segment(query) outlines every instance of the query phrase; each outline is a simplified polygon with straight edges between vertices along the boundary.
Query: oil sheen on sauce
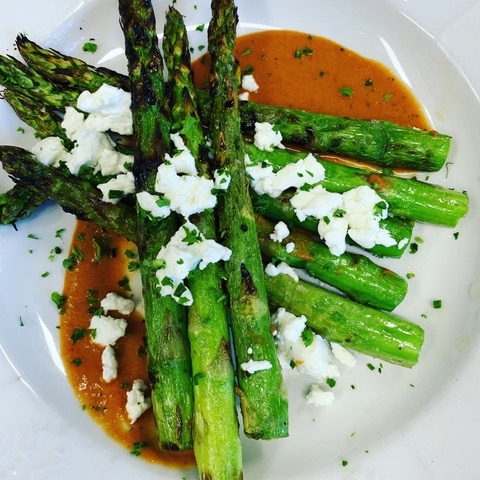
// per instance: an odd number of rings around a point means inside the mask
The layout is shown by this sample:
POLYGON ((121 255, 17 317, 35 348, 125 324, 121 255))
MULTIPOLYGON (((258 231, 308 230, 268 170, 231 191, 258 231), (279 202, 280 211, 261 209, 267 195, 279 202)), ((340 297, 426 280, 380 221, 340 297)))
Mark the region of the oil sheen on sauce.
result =
MULTIPOLYGON (((151 409, 142 415, 134 424, 130 424, 125 408, 126 394, 135 379, 140 378, 146 382, 145 331, 143 319, 138 312, 128 316, 127 335, 116 342, 115 349, 119 365, 118 378, 109 383, 102 380, 101 348, 90 340, 89 325, 93 312, 108 292, 116 292, 126 297, 131 296, 128 262, 136 247, 122 237, 102 231, 98 227, 78 220, 71 247, 80 261, 70 270, 66 271, 64 294, 67 298, 65 310, 60 319, 60 336, 61 352, 69 380, 82 408, 99 424, 108 435, 144 460, 174 466, 189 466, 194 464, 193 452, 179 453, 162 452, 158 450, 153 415, 151 409)), ((243 72, 251 72, 259 86, 258 90, 250 95, 250 101, 291 107, 337 115, 368 119, 385 119, 401 124, 428 130, 429 125, 419 105, 407 87, 387 69, 379 63, 365 58, 331 41, 303 33, 284 31, 268 31, 239 37, 236 46, 236 54, 243 72)), ((209 57, 204 56, 194 63, 196 85, 201 87, 208 81, 209 57)))

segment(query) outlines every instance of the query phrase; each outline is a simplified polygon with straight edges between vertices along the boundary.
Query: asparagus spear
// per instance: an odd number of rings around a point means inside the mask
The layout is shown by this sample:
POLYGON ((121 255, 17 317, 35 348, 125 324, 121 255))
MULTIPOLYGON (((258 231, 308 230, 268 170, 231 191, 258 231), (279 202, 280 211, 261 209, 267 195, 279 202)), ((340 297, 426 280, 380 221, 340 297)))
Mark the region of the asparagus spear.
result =
MULTIPOLYGON (((193 411, 193 398, 190 357, 187 330, 186 309, 169 296, 160 296, 155 264, 158 253, 176 231, 177 221, 173 214, 165 219, 151 220, 138 206, 136 242, 139 250, 147 336, 148 371, 152 389, 152 401, 158 432, 160 446, 165 449, 182 450, 193 448, 191 432, 193 411)), ((169 140, 170 123, 164 114, 165 94, 163 80, 163 62, 159 48, 153 9, 150 0, 119 0, 119 10, 122 29, 124 33, 132 100, 134 165, 133 167, 137 192, 149 191, 153 194, 157 167, 163 162, 169 140)))
MULTIPOLYGON (((218 263, 211 263, 204 270, 197 269, 189 275, 188 284, 195 300, 188 310, 188 332, 191 348, 194 402, 193 444, 197 466, 201 478, 232 480, 242 478, 242 455, 237 414, 234 373, 230 349, 228 320, 226 300, 222 286, 223 270, 218 263)), ((186 146, 196 160, 198 174, 207 178, 211 178, 202 126, 197 112, 196 99, 190 67, 190 54, 187 33, 181 14, 171 6, 167 12, 163 41, 163 50, 170 83, 170 107, 173 132, 180 133, 186 146)), ((205 238, 216 239, 216 225, 213 211, 204 211, 191 219, 205 238)))
MULTIPOLYGON (((465 193, 448 189, 421 181, 368 171, 363 169, 351 167, 327 161, 317 157, 318 162, 322 164, 325 169, 325 180, 321 183, 328 191, 342 193, 350 189, 364 185, 374 188, 381 197, 388 202, 390 214, 396 216, 417 221, 452 227, 456 226, 458 222, 468 211, 468 197, 465 193)), ((276 149, 272 152, 262 151, 248 143, 246 148, 250 159, 255 165, 267 160, 277 170, 290 163, 295 162, 305 157, 305 153, 291 152, 286 150, 276 149)))
MULTIPOLYGON (((65 207, 78 217, 92 221, 91 216, 97 213, 101 204, 97 205, 95 197, 89 194, 89 186, 87 182, 78 181, 77 177, 70 178, 54 167, 48 167, 40 163, 28 152, 18 147, 0 146, 0 160, 8 171, 13 167, 15 172, 19 172, 18 165, 22 165, 21 171, 25 177, 27 184, 19 183, 22 187, 28 189, 35 197, 39 194, 39 199, 52 198, 65 207), (40 179, 39 188, 40 192, 34 188, 36 179, 40 179)), ((134 208, 126 208, 121 204, 104 204, 107 214, 95 217, 99 225, 107 230, 121 234, 128 238, 135 239, 136 231, 136 212, 134 208)), ((343 339, 336 334, 336 341, 354 350, 365 352, 365 348, 362 343, 350 342, 350 338, 356 338, 356 322, 350 322, 342 325, 344 333, 343 339)), ((391 357, 392 353, 388 350, 383 352, 384 347, 390 348, 391 343, 384 344, 375 339, 370 348, 378 358, 388 361, 393 357, 394 363, 402 363, 394 358, 403 359, 403 350, 398 350, 397 356, 391 357)), ((393 340, 389 341, 400 345, 403 340, 403 328, 393 328, 396 323, 396 317, 388 316, 391 322, 392 329, 389 333, 393 340)), ((275 298, 283 297, 285 288, 291 288, 290 284, 283 284, 278 291, 274 290, 268 293, 270 302, 275 302, 275 298)), ((377 316, 371 315, 362 320, 362 328, 375 330, 375 326, 368 324, 377 322, 377 316)), ((332 339, 337 327, 335 322, 323 326, 325 336, 329 337, 328 329, 332 328, 332 339)), ((349 310, 355 308, 352 300, 344 304, 349 306, 349 310)), ((260 236, 262 231, 261 223, 258 230, 260 236)), ((311 247, 306 245, 304 250, 309 251, 311 247)), ((340 321, 342 317, 338 317, 331 320, 340 321)), ((314 292, 321 287, 314 286, 314 292)), ((419 348, 421 343, 417 343, 415 348, 419 348)), ((332 269, 325 267, 326 272, 332 269)))
MULTIPOLYGON (((267 195, 259 195, 252 191, 251 196, 253 206, 256 213, 274 220, 283 221, 291 228, 297 226, 313 232, 318 232, 318 219, 312 216, 308 216, 305 220, 300 221, 297 216, 290 202, 292 192, 287 192, 277 198, 273 198, 267 195)), ((386 246, 378 244, 374 245, 369 251, 373 254, 380 257, 385 257, 400 258, 406 249, 411 238, 414 224, 412 221, 393 217, 389 217, 379 222, 380 227, 386 229, 397 243, 391 246, 386 246)))
POLYGON ((0 195, 0 225, 7 225, 15 223, 29 217, 36 209, 41 204, 48 199, 42 195, 38 195, 28 186, 23 187, 20 183, 16 183, 11 189, 1 194, 0 195))
POLYGON ((297 316, 304 315, 310 328, 331 342, 338 342, 358 352, 366 354, 388 362, 408 367, 412 367, 417 363, 424 339, 424 330, 419 326, 404 320, 396 316, 361 305, 326 290, 318 288, 301 280, 297 282, 285 274, 280 274, 274 277, 266 276, 265 281, 271 305, 275 307, 283 307, 297 316))
POLYGON ((87 181, 56 168, 46 166, 41 163, 29 152, 19 147, 11 146, 1 146, 0 151, 0 159, 4 169, 16 179, 18 187, 14 190, 19 196, 18 200, 25 200, 22 208, 25 213, 31 213, 31 208, 42 203, 48 198, 57 201, 65 211, 74 213, 79 219, 88 220, 106 228, 110 225, 116 225, 115 232, 131 240, 135 240, 136 219, 132 213, 132 208, 122 203, 117 204, 114 209, 110 204, 103 202, 101 192, 87 181), (29 205, 29 196, 34 203, 29 205))
POLYGON ((244 429, 247 436, 266 439, 286 436, 288 432, 288 411, 287 396, 270 329, 270 316, 263 275, 263 269, 245 171, 243 141, 241 136, 237 94, 240 77, 239 69, 233 55, 233 49, 236 36, 237 10, 232 0, 212 0, 212 18, 208 28, 209 48, 212 59, 211 82, 212 108, 210 131, 217 168, 225 168, 231 176, 230 186, 224 195, 219 198, 219 227, 223 235, 224 244, 232 250, 232 256, 226 264, 226 280, 229 297, 231 320, 237 365, 237 374, 244 429), (268 368, 250 373, 245 369, 251 359, 258 362, 262 361, 268 368))
MULTIPOLYGON (((437 171, 444 165, 450 149, 450 136, 432 131, 428 132, 408 127, 399 126, 387 121, 370 121, 345 118, 249 102, 240 102, 241 125, 243 134, 252 133, 255 122, 271 122, 282 132, 284 141, 304 146, 319 153, 332 152, 389 167, 404 167, 414 170, 437 171)), ((78 95, 82 89, 95 90, 102 81, 128 90, 124 75, 108 70, 108 77, 105 76, 105 69, 99 69, 74 58, 55 51, 43 49, 23 35, 18 40, 18 47, 27 64, 46 77, 59 81, 63 89, 55 95, 64 94, 70 98, 72 93, 78 95), (93 81, 84 81, 83 69, 93 81), (58 80, 51 72, 60 72, 61 76, 58 80)), ((8 69, 2 69, 2 61, 7 57, 0 57, 0 85, 11 87, 16 83, 16 89, 23 90, 27 88, 32 93, 42 87, 29 81, 30 69, 22 76, 11 78, 8 69)), ((201 116, 205 124, 209 125, 212 99, 206 91, 198 90, 197 97, 201 116)), ((73 105, 65 100, 60 103, 73 105)), ((47 96, 45 102, 51 99, 47 96)))
POLYGON ((344 292, 351 298, 358 302, 376 308, 391 311, 399 305, 407 293, 407 284, 406 280, 388 269, 378 266, 365 256, 346 252, 339 256, 332 255, 324 244, 313 241, 306 233, 296 230, 290 232, 287 238, 280 243, 272 241, 270 236, 274 230, 274 225, 261 217, 257 217, 256 224, 261 251, 267 257, 282 261, 295 268, 303 269, 312 276, 344 292), (287 243, 293 243, 295 249, 290 252, 287 247, 287 243), (375 285, 375 289, 371 289, 370 285, 375 285))
POLYGON ((51 49, 46 49, 29 39, 23 34, 19 34, 16 39, 16 45, 20 54, 28 65, 39 74, 45 77, 53 83, 60 85, 63 88, 71 88, 77 90, 86 90, 95 91, 103 84, 109 84, 127 90, 130 88, 129 78, 110 69, 103 67, 93 67, 82 60, 71 56, 65 55, 58 51, 51 49))
MULTIPOLYGON (((309 112, 291 108, 257 104, 253 102, 242 102, 240 108, 243 133, 251 135, 255 133, 255 123, 267 122, 275 125, 276 129, 281 132, 284 141, 307 148, 318 153, 331 152, 388 167, 398 167, 426 171, 438 171, 443 167, 449 152, 451 138, 447 135, 432 131, 426 131, 397 125, 391 122, 374 120, 368 121, 309 112)), ((204 116, 208 115, 209 103, 207 95, 199 95, 201 109, 205 108, 204 116)))

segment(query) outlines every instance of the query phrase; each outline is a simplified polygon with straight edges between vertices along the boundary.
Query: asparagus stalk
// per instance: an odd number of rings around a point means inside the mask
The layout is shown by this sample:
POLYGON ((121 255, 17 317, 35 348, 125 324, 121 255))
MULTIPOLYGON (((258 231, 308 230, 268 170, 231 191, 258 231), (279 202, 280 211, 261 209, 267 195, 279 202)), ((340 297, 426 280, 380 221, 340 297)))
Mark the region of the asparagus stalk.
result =
MULTIPOLYGON (((76 177, 65 175, 58 169, 41 164, 28 152, 18 147, 1 146, 0 151, 0 160, 8 171, 13 167, 15 172, 19 172, 18 165, 23 165, 24 173, 27 183, 19 183, 22 187, 28 189, 35 197, 43 200, 47 197, 56 200, 60 205, 69 210, 79 218, 92 221, 92 215, 97 214, 100 206, 88 192, 91 186, 86 182, 79 181, 76 177), (34 186, 39 178, 38 191, 34 186)), ((107 214, 96 217, 98 224, 107 230, 118 233, 134 240, 136 235, 136 211, 133 207, 126 208, 121 204, 104 204, 107 214)), ((389 332, 392 338, 388 343, 384 344, 374 339, 369 349, 379 358, 389 362, 393 358, 395 364, 404 362, 404 353, 401 349, 392 358, 391 344, 401 345, 404 340, 403 336, 402 321, 398 327, 393 328, 396 324, 396 317, 388 316, 391 322, 392 328, 389 332), (383 351, 386 345, 387 350, 383 351)), ((344 333, 343 339, 338 335, 334 336, 337 341, 347 347, 366 353, 365 347, 362 343, 350 342, 350 338, 355 338, 356 322, 349 322, 340 326, 344 333)), ((281 302, 285 292, 284 288, 292 288, 288 282, 277 290, 267 290, 270 302, 281 302)), ((332 339, 337 327, 335 322, 340 321, 342 317, 334 317, 332 322, 324 325, 322 330, 325 336, 330 339, 328 329, 333 328, 332 339)), ((370 315, 363 320, 365 328, 375 330, 375 326, 370 324, 379 321, 376 315, 370 315)), ((351 300, 345 299, 346 304, 351 311, 356 308, 351 300)), ((309 251, 312 247, 305 244, 305 251, 309 251)), ((321 287, 313 286, 313 291, 321 290, 321 287)), ((380 277, 380 280, 389 281, 389 277, 380 277)), ((261 222, 258 231, 260 236, 262 231, 261 222)), ((310 300, 299 297, 299 302, 310 300)), ((415 348, 419 348, 421 343, 416 343, 415 348)), ((328 271, 332 269, 327 266, 324 270, 328 271)), ((405 352, 409 356, 409 349, 405 352)))
POLYGON ((48 198, 57 201, 65 211, 74 213, 79 219, 88 220, 108 229, 110 225, 115 225, 115 232, 131 240, 135 240, 136 219, 131 208, 125 204, 121 203, 114 206, 103 201, 101 192, 88 181, 72 175, 67 171, 43 165, 29 152, 19 147, 11 146, 1 146, 0 151, 0 160, 5 170, 15 178, 18 186, 9 196, 15 195, 18 201, 24 200, 22 208, 24 213, 31 213, 32 207, 44 202, 48 198), (30 200, 34 203, 29 205, 30 200))
POLYGON ((36 209, 41 204, 48 198, 39 194, 38 195, 28 186, 23 186, 17 182, 11 189, 1 194, 0 195, 0 225, 7 225, 15 223, 29 217, 36 209))
MULTIPOLYGON (((240 102, 241 126, 243 134, 252 134, 255 122, 271 122, 280 130, 285 141, 302 146, 319 153, 332 152, 389 167, 402 167, 414 170, 437 171, 444 165, 450 149, 450 136, 433 131, 429 132, 407 127, 399 126, 387 121, 370 121, 345 118, 249 102, 240 102)), ((2 66, 7 57, 0 57, 0 84, 10 88, 16 86, 15 90, 28 90, 31 94, 42 90, 42 86, 31 81, 29 72, 33 69, 62 87, 55 95, 65 95, 65 99, 60 103, 64 105, 73 105, 71 96, 78 95, 83 89, 94 91, 102 81, 125 89, 129 88, 124 75, 108 70, 91 66, 77 59, 52 50, 43 49, 23 35, 17 38, 18 48, 27 64, 33 68, 17 71, 13 78, 8 69, 2 66), (84 71, 88 72, 87 79, 84 78, 84 71), (60 72, 60 78, 54 74, 60 72)), ((205 124, 209 125, 212 100, 207 91, 197 90, 197 96, 200 113, 205 124)), ((46 96, 44 103, 50 102, 50 96, 46 96)))
POLYGON ((344 292, 352 299, 360 303, 368 305, 374 308, 390 311, 397 307, 404 298, 407 292, 407 283, 405 279, 390 270, 377 265, 365 256, 346 252, 339 256, 332 255, 324 244, 312 240, 308 234, 299 230, 291 231, 287 238, 281 242, 275 242, 271 240, 270 236, 274 230, 274 225, 261 217, 257 217, 256 224, 261 251, 267 257, 282 261, 295 268, 303 269, 313 277, 322 281, 344 292), (294 250, 290 252, 287 247, 288 243, 294 243, 294 250), (375 284, 374 290, 370 287, 375 284))
MULTIPOLYGON (((327 161, 317 157, 318 162, 322 164, 325 169, 325 180, 321 183, 328 191, 341 193, 356 187, 365 185, 375 189, 380 197, 387 201, 390 215, 417 221, 452 227, 456 226, 458 222, 468 211, 468 196, 463 192, 456 191, 413 179, 397 177, 392 175, 382 174, 327 161)), ((246 148, 250 159, 255 165, 267 160, 277 171, 289 163, 295 162, 305 157, 305 153, 293 152, 279 149, 269 152, 262 151, 248 143, 246 148)))
POLYGON ((27 64, 29 66, 39 74, 43 76, 53 83, 65 88, 70 88, 76 90, 87 90, 94 91, 104 84, 109 84, 127 90, 130 88, 129 78, 110 69, 103 67, 93 67, 82 60, 71 56, 65 55, 58 51, 51 49, 46 49, 29 39, 23 34, 19 34, 16 39, 16 45, 20 54, 27 64))
MULTIPOLYGON (((187 332, 186 309, 169 296, 160 296, 155 264, 156 257, 161 247, 167 244, 177 227, 177 219, 172 215, 165 219, 151 219, 138 207, 136 240, 139 251, 147 336, 148 374, 152 388, 152 401, 161 449, 184 450, 192 448, 193 397, 189 346, 187 332)), ((156 23, 151 2, 147 0, 119 0, 119 10, 122 29, 124 33, 132 100, 134 165, 133 167, 137 192, 146 191, 153 193, 157 168, 163 161, 169 141, 170 124, 164 114, 165 96, 163 78, 163 62, 160 52, 156 30, 156 23)))
MULTIPOLYGON (((389 121, 375 120, 368 121, 309 112, 291 108, 257 104, 253 102, 242 102, 240 109, 241 113, 242 131, 246 134, 254 134, 256 122, 267 122, 275 125, 276 129, 281 132, 284 141, 307 148, 318 153, 331 152, 388 167, 400 167, 414 170, 437 171, 443 167, 450 149, 450 136, 433 131, 426 131, 397 125, 389 121)), ((208 116, 209 103, 206 95, 200 95, 201 108, 205 107, 208 116)))
MULTIPOLYGON (((226 300, 222 286, 223 270, 219 263, 211 263, 204 270, 197 269, 189 275, 188 284, 195 300, 188 310, 188 331, 192 361, 194 405, 193 444, 197 466, 201 479, 232 480, 242 478, 242 454, 237 414, 235 388, 235 376, 230 350, 229 331, 226 300)), ((171 6, 167 12, 163 41, 163 51, 170 82, 170 108, 173 132, 181 134, 186 146, 196 160, 198 174, 207 178, 211 178, 202 126, 198 115, 190 63, 189 43, 183 17, 171 6)), ((216 239, 216 223, 213 211, 205 211, 190 219, 206 238, 216 239)))
POLYGON ((331 342, 337 342, 359 352, 388 362, 406 367, 412 367, 417 363, 424 340, 424 332, 421 327, 393 315, 370 308, 351 301, 334 293, 316 287, 301 280, 297 282, 287 275, 281 274, 274 277, 266 276, 265 281, 272 307, 283 307, 297 316, 304 315, 310 328, 331 342))
POLYGON ((210 130, 217 168, 225 168, 231 176, 230 186, 224 195, 219 198, 219 227, 223 235, 224 244, 232 250, 232 256, 226 264, 226 283, 229 296, 230 312, 237 367, 237 374, 244 429, 248 437, 268 439, 286 436, 288 432, 288 412, 287 395, 276 354, 274 341, 270 331, 270 316, 263 275, 263 269, 245 171, 243 141, 241 135, 237 93, 240 80, 239 68, 233 55, 237 21, 237 10, 232 0, 212 0, 212 18, 208 28, 209 48, 212 59, 211 82, 212 107, 210 130), (269 368, 250 373, 242 367, 251 360, 268 362, 269 368))

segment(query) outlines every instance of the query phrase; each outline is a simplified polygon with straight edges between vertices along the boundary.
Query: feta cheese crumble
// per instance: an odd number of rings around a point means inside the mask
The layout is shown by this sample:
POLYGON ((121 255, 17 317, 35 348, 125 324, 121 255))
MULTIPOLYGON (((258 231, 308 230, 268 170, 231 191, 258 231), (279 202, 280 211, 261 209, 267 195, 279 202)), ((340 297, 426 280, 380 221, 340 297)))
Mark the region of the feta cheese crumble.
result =
POLYGON ((65 131, 68 139, 75 143, 71 151, 64 147, 62 140, 58 137, 48 137, 37 143, 31 150, 38 160, 46 165, 56 167, 64 164, 72 175, 78 176, 83 167, 90 167, 95 174, 99 173, 106 178, 113 177, 109 182, 103 183, 99 187, 103 194, 103 201, 117 203, 121 197, 132 193, 133 177, 128 170, 133 162, 133 157, 116 151, 114 142, 105 132, 109 131, 127 135, 132 134, 131 98, 130 93, 109 85, 103 85, 95 92, 84 91, 78 97, 76 107, 67 106, 61 126, 65 131))
POLYGON ((319 335, 312 332, 307 326, 307 320, 305 316, 297 316, 289 312, 284 308, 279 308, 272 316, 272 323, 275 328, 275 342, 278 359, 283 371, 307 375, 315 381, 310 386, 309 391, 306 397, 307 403, 317 406, 325 406, 331 404, 335 397, 327 383, 328 379, 338 378, 341 374, 336 361, 352 367, 356 361, 355 357, 343 347, 337 344, 331 344, 319 335))
POLYGON ((146 397, 145 394, 147 387, 144 382, 140 379, 136 379, 133 383, 131 390, 127 392, 127 397, 126 410, 131 424, 135 423, 140 416, 147 410, 151 407, 152 403, 150 397, 146 397))
POLYGON ((286 224, 282 221, 279 221, 274 227, 274 231, 271 235, 270 233, 270 237, 274 242, 278 242, 280 243, 289 236, 290 232, 286 224))
POLYGON ((170 295, 179 302, 186 305, 192 305, 193 299, 190 290, 185 286, 184 281, 190 272, 197 267, 203 270, 209 263, 215 263, 222 260, 229 261, 231 254, 231 250, 221 245, 214 240, 205 238, 200 232, 196 226, 189 222, 185 222, 172 237, 166 246, 162 247, 157 256, 157 260, 162 264, 161 268, 157 270, 156 274, 159 281, 160 289, 160 294, 164 296, 170 295))
POLYGON ((92 317, 89 328, 92 330, 92 341, 97 344, 101 345, 105 347, 109 345, 114 345, 118 339, 124 336, 126 331, 127 323, 126 319, 119 319, 104 315, 96 315, 92 317))
POLYGON ((293 268, 284 262, 281 262, 276 265, 272 263, 267 264, 265 268, 265 273, 270 276, 276 276, 279 274, 287 274, 296 281, 298 281, 299 277, 293 268))
POLYGON ((103 351, 101 356, 102 364, 102 377, 106 382, 110 382, 117 378, 118 372, 118 364, 113 347, 111 345, 107 345, 103 351))
POLYGON ((253 75, 254 74, 246 74, 248 75, 243 75, 242 80, 241 87, 248 92, 256 92, 259 88, 259 86, 256 81, 253 75))
POLYGON ((256 122, 255 124, 254 145, 261 150, 272 152, 275 147, 283 149, 285 148, 282 143, 282 136, 281 132, 274 130, 274 125, 267 122, 256 122))
POLYGON ((110 311, 117 311, 123 315, 128 315, 132 313, 135 307, 135 303, 132 299, 126 298, 114 292, 109 292, 101 302, 101 306, 106 314, 110 311))
POLYGON ((246 169, 247 173, 251 179, 251 186, 258 195, 266 194, 273 198, 277 198, 286 190, 290 188, 294 188, 298 189, 307 185, 314 185, 325 179, 325 169, 316 159, 312 154, 308 154, 304 159, 301 159, 294 163, 289 164, 274 173, 272 166, 266 165, 254 165, 248 156, 246 159, 246 169))

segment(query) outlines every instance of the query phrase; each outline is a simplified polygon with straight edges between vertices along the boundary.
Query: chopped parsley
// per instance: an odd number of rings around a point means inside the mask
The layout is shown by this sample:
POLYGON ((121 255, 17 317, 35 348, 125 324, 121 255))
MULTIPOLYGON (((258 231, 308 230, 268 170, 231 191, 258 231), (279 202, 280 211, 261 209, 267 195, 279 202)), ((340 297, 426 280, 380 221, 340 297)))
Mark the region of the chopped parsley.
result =
POLYGON ((201 24, 197 26, 196 29, 197 31, 202 32, 203 32, 205 28, 205 24, 201 24))
POLYGON ((344 86, 339 89, 339 94, 342 96, 351 98, 353 95, 353 89, 350 87, 344 86))
POLYGON ((117 282, 119 283, 117 283, 119 287, 126 291, 131 291, 131 288, 128 277, 126 276, 117 282))
POLYGON ((95 42, 91 41, 95 39, 90 39, 90 41, 84 43, 82 49, 85 52, 95 53, 97 50, 98 46, 95 42))
POLYGON ((314 50, 309 47, 306 47, 302 49, 298 49, 294 51, 294 57, 298 59, 301 59, 308 56, 312 55, 314 52, 314 50))
POLYGON ((364 82, 364 86, 368 87, 372 87, 374 84, 372 79, 370 78, 368 79, 364 82))
POLYGON ((67 297, 57 292, 53 292, 51 295, 51 298, 61 313, 64 313, 65 309, 65 305, 66 303, 67 297))
POLYGON ((78 367, 83 363, 83 359, 79 358, 75 358, 70 361, 70 363, 76 366, 77 367, 78 367))
POLYGON ((332 378, 327 378, 326 380, 326 384, 331 388, 333 388, 336 384, 336 380, 332 378))
POLYGON ((142 449, 148 447, 148 443, 145 441, 134 442, 132 449, 130 453, 136 456, 140 456, 141 454, 142 449))
POLYGON ((437 299, 432 302, 432 304, 434 309, 438 309, 442 308, 442 300, 437 299))
POLYGON ((73 332, 70 338, 73 344, 77 343, 76 342, 81 340, 85 338, 87 334, 87 330, 84 328, 76 328, 73 332))
POLYGON ((301 337, 306 348, 307 347, 311 345, 312 345, 314 338, 314 334, 312 330, 309 328, 307 326, 303 331, 302 330, 301 337))

